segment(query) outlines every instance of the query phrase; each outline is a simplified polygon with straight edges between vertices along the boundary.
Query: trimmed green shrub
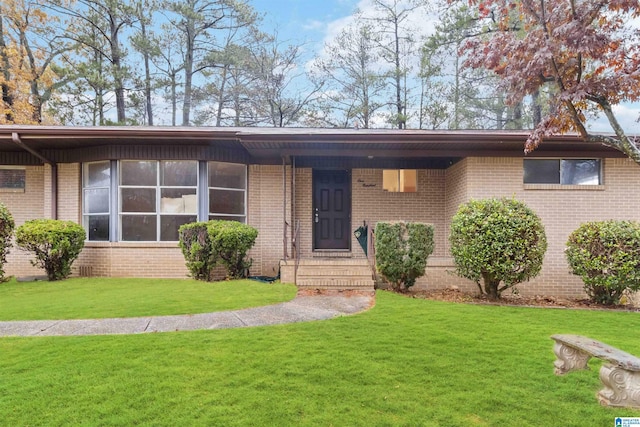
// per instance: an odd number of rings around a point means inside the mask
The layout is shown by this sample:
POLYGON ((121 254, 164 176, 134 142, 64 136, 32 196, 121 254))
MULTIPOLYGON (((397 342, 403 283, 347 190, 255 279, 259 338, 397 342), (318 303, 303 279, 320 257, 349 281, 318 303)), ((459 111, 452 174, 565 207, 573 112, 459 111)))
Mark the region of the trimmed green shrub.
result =
POLYGON ((416 279, 424 275, 428 258, 434 249, 434 228, 431 224, 396 222, 392 223, 386 222, 378 222, 375 231, 375 253, 377 270, 391 285, 394 290, 399 291, 406 290, 415 284, 416 279))
POLYGON ((632 221, 616 221, 615 220, 584 223, 570 235, 567 243, 566 256, 572 273, 581 277, 585 291, 592 301, 604 305, 618 304, 625 290, 635 291, 640 290, 640 223, 632 221))
POLYGON ((539 217, 523 203, 514 199, 496 199, 474 200, 461 205, 452 220, 449 239, 453 258, 456 266, 456 273, 460 276, 474 281, 478 286, 481 294, 485 294, 491 299, 499 299, 502 292, 534 277, 539 274, 547 245, 546 237, 543 225, 539 217), (485 288, 480 285, 481 278, 485 288))
POLYGON ((231 279, 243 277, 245 272, 252 265, 252 260, 246 260, 247 253, 255 243, 258 233, 256 229, 248 225, 235 221, 212 220, 208 224, 208 233, 214 259, 219 259, 225 267, 227 272, 227 277, 231 279))
POLYGON ((11 239, 15 226, 13 218, 11 214, 4 204, 0 203, 0 282, 4 282, 8 280, 5 276, 4 267, 6 263, 6 259, 11 247, 11 239))
POLYGON ((208 222, 196 222, 182 225, 179 229, 179 244, 186 261, 186 265, 192 277, 198 280, 211 281, 211 272, 217 262, 212 253, 212 248, 208 233, 208 222))
POLYGON ((84 246, 86 234, 82 226, 74 222, 48 219, 37 219, 26 222, 16 229, 16 243, 21 249, 35 253, 35 260, 31 260, 32 265, 42 268, 46 271, 49 281, 64 279, 70 275, 72 264, 79 255, 84 246))

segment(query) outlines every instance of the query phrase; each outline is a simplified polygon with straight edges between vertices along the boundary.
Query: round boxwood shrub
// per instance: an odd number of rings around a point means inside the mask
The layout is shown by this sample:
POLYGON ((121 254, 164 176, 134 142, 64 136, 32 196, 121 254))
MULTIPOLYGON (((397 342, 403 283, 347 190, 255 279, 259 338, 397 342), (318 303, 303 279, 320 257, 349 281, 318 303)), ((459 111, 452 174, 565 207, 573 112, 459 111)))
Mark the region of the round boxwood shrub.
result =
POLYGON ((7 279, 5 275, 4 267, 6 263, 6 259, 11 247, 11 240, 15 226, 13 218, 11 214, 4 204, 0 203, 0 282, 5 282, 7 279))
POLYGON ((499 299, 502 292, 534 277, 540 272, 547 244, 544 228, 540 218, 522 202, 507 198, 493 199, 474 200, 461 205, 452 220, 449 239, 457 275, 474 281, 478 286, 481 293, 486 295, 491 299, 499 299))
POLYGON ((395 291, 405 291, 415 284, 416 279, 424 275, 428 257, 434 251, 434 229, 432 225, 423 223, 387 222, 380 222, 376 223, 375 236, 376 266, 378 271, 391 285, 395 291))
POLYGON ((45 269, 49 281, 67 278, 71 272, 71 267, 83 248, 86 234, 82 226, 74 222, 48 219, 37 219, 26 222, 16 229, 16 243, 21 249, 32 252, 35 256, 35 260, 31 260, 32 265, 45 269))
POLYGON ((247 259, 247 253, 255 243, 258 233, 254 227, 235 221, 214 220, 209 222, 207 227, 209 239, 211 244, 211 253, 215 260, 219 259, 226 269, 228 278, 232 279, 237 278, 244 277, 246 272, 250 267, 253 261, 247 259))
POLYGON ((215 266, 216 260, 212 253, 212 248, 208 233, 208 222, 196 222, 182 225, 179 229, 179 244, 186 261, 186 265, 192 277, 198 280, 211 281, 211 271, 215 266))
POLYGON ((604 305, 618 304, 625 290, 635 291, 640 290, 640 223, 631 221, 616 221, 615 220, 584 223, 569 236, 565 253, 572 273, 581 277, 585 291, 592 301, 604 305))

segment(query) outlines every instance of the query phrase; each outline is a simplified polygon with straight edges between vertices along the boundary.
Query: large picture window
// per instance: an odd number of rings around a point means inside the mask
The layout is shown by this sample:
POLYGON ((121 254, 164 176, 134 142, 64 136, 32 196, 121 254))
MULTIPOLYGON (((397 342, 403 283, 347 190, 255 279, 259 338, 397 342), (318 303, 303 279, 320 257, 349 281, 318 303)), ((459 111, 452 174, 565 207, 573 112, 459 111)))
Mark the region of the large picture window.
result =
POLYGON ((135 161, 128 160, 120 162, 120 183, 119 187, 120 209, 120 241, 178 241, 178 227, 184 224, 197 221, 198 162, 194 161, 135 161))
POLYGON ((82 206, 83 223, 89 241, 178 241, 178 229, 183 224, 211 219, 234 220, 246 223, 247 165, 219 162, 136 160, 86 162, 82 166, 83 201, 82 206))
POLYGON ((111 174, 109 161, 100 161, 102 162, 86 163, 83 166, 83 223, 84 227, 87 232, 87 239, 94 241, 109 241, 110 194, 110 180, 111 174))
POLYGON ((209 210, 209 219, 230 220, 236 220, 244 223, 246 220, 246 201, 247 173, 246 166, 242 164, 237 164, 217 162, 208 162, 208 188, 209 210))
POLYGON ((551 184, 574 185, 598 185, 602 184, 601 170, 601 159, 524 159, 524 177, 523 179, 525 184, 551 184))

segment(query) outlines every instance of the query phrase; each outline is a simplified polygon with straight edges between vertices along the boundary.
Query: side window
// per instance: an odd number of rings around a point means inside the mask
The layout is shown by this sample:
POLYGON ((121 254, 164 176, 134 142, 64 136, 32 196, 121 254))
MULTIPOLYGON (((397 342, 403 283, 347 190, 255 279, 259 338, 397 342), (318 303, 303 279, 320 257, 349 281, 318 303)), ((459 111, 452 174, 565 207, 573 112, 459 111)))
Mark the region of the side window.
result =
POLYGON ((391 170, 383 170, 383 190, 389 192, 417 192, 417 170, 413 169, 393 169, 391 170))
POLYGON ((208 187, 209 209, 209 219, 234 220, 242 222, 246 222, 246 200, 247 178, 247 170, 246 165, 229 163, 215 162, 208 162, 208 187))
POLYGON ((109 241, 110 194, 110 178, 111 174, 109 161, 100 161, 102 162, 87 163, 83 164, 83 225, 87 233, 87 239, 91 241, 109 241))
POLYGON ((13 192, 23 192, 25 189, 26 175, 26 171, 25 167, 17 166, 0 166, 0 190, 3 190, 13 192))
POLYGON ((550 184, 573 185, 602 185, 601 163, 601 159, 525 159, 523 181, 526 184, 550 184))

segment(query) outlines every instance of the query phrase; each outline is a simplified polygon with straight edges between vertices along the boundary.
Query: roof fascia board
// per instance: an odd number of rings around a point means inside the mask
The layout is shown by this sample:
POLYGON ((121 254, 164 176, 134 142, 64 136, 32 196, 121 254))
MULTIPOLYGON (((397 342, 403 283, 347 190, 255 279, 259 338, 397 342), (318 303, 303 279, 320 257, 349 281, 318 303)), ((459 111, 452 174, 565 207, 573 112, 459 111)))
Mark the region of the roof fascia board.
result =
POLYGON ((46 163, 53 166, 55 165, 54 162, 49 159, 40 153, 36 150, 30 147, 23 142, 18 132, 12 132, 12 141, 17 145, 34 156, 46 163))

